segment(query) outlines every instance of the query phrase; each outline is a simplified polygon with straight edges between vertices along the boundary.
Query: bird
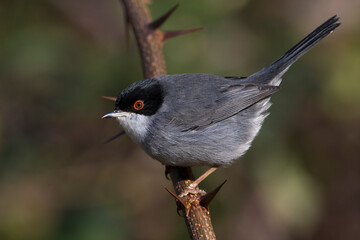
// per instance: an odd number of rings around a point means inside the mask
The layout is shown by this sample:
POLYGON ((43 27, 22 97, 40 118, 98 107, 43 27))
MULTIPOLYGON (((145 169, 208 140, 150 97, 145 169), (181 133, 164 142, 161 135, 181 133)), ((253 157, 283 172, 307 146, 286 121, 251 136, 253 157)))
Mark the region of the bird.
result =
POLYGON ((135 82, 120 93, 116 99, 115 110, 104 115, 103 118, 116 118, 126 133, 135 142, 139 144, 146 153, 166 166, 179 166, 183 167, 204 166, 210 167, 207 171, 192 183, 181 195, 183 196, 194 191, 198 184, 219 167, 228 166, 241 157, 249 148, 269 113, 268 111, 271 105, 270 99, 273 94, 279 90, 283 75, 297 60, 340 25, 339 18, 335 15, 319 26, 279 58, 259 71, 247 77, 225 77, 202 73, 186 73, 160 76, 135 82))

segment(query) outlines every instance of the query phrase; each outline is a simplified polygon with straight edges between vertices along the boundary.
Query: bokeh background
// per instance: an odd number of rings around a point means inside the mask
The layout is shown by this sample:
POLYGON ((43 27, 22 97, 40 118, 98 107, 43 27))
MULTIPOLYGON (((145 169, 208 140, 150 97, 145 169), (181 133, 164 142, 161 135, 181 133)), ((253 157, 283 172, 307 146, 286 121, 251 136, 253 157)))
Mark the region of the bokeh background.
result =
MULTIPOLYGON (((115 0, 33 0, 1 1, 0 11, 0 240, 68 239, 73 240, 157 239, 188 239, 187 231, 182 219, 176 214, 174 201, 163 188, 172 184, 164 178, 164 167, 149 157, 126 136, 104 146, 103 141, 120 131, 115 120, 100 120, 101 116, 113 109, 113 102, 101 99, 102 95, 115 96, 129 84, 142 78, 139 56, 132 34, 127 48, 122 4, 115 0)), ((230 76, 247 76, 273 61, 321 23, 336 13, 341 17, 342 25, 294 65, 285 76, 281 89, 273 98, 271 113, 249 152, 231 167, 219 170, 201 185, 206 190, 211 190, 224 180, 229 180, 211 206, 214 227, 219 239, 280 240, 360 239, 360 1, 324 0, 315 1, 279 0, 199 0, 195 1, 153 0, 150 6, 153 17, 158 17, 179 2, 180 6, 163 28, 169 30, 202 27, 206 30, 167 41, 164 49, 169 73, 202 72, 230 76)), ((205 168, 195 168, 195 174, 200 174, 205 168)))

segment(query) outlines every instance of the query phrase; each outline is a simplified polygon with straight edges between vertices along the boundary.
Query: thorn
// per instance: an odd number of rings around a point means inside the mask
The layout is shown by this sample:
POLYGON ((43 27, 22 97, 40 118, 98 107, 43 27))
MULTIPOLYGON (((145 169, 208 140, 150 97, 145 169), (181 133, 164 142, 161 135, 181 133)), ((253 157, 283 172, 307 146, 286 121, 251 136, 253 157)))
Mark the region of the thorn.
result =
POLYGON ((113 97, 105 96, 101 96, 102 98, 113 101, 116 101, 117 98, 113 97))
POLYGON ((170 31, 163 31, 163 41, 167 40, 168 39, 176 37, 187 34, 198 31, 205 29, 202 27, 198 28, 184 30, 170 31))
POLYGON ((186 207, 186 205, 185 200, 177 195, 171 191, 166 187, 164 188, 178 201, 185 207, 186 207))
POLYGON ((104 140, 104 144, 106 144, 112 141, 121 136, 125 134, 125 132, 123 129, 122 131, 118 133, 114 136, 105 141, 104 140))
POLYGON ((170 180, 169 174, 170 176, 170 170, 171 166, 165 165, 165 176, 167 180, 170 180))
POLYGON ((209 210, 208 208, 210 203, 214 198, 219 191, 222 187, 227 181, 226 179, 223 183, 222 183, 216 188, 212 191, 202 197, 201 196, 200 205, 201 205, 207 209, 208 210, 209 210))
POLYGON ((185 213, 187 217, 190 211, 191 203, 190 201, 186 201, 186 199, 180 197, 171 191, 166 187, 164 188, 176 199, 177 205, 177 213, 180 217, 180 210, 182 210, 182 205, 185 209, 185 213))
POLYGON ((178 4, 177 4, 166 13, 157 19, 148 24, 148 28, 152 30, 158 29, 170 16, 177 8, 180 5, 178 4))

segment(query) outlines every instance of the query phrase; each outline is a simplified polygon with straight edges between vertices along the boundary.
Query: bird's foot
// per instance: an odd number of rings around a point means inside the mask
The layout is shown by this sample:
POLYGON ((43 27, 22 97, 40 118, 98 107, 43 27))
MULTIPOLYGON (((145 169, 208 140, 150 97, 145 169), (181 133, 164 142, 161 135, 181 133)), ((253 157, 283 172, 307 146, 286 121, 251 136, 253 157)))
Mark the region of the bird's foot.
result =
POLYGON ((217 169, 217 167, 213 167, 209 169, 197 179, 185 188, 183 192, 178 196, 183 197, 189 195, 187 194, 191 194, 195 195, 199 194, 202 196, 206 194, 206 192, 202 190, 197 188, 199 183, 202 181, 208 176, 212 173, 217 169))
POLYGON ((196 188, 198 187, 198 184, 197 184, 193 182, 194 183, 192 183, 185 188, 179 196, 180 197, 182 198, 190 194, 203 196, 207 194, 206 193, 204 190, 196 188))

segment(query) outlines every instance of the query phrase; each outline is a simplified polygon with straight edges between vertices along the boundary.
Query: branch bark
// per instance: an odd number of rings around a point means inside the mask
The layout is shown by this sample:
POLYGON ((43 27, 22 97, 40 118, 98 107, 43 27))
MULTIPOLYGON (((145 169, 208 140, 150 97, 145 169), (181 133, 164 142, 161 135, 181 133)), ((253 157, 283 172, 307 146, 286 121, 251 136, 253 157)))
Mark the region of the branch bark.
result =
MULTIPOLYGON (((163 52, 163 45, 165 40, 172 37, 195 31, 200 29, 195 29, 180 31, 164 32, 158 29, 161 25, 170 15, 175 10, 176 6, 156 21, 152 21, 149 10, 144 0, 122 0, 125 9, 126 19, 133 29, 140 53, 142 62, 143 74, 145 78, 152 78, 157 76, 166 74, 166 67, 163 52)), ((191 239, 196 240, 201 239, 212 240, 216 239, 211 220, 210 213, 208 209, 208 204, 213 197, 203 196, 199 194, 190 194, 180 200, 174 193, 174 197, 178 199, 178 207, 182 207, 181 208, 191 239), (207 198, 205 202, 203 198, 207 198)), ((169 167, 168 172, 170 176, 177 195, 179 195, 194 179, 191 168, 177 167, 169 167)), ((212 192, 214 196, 220 187, 219 187, 212 192)))

